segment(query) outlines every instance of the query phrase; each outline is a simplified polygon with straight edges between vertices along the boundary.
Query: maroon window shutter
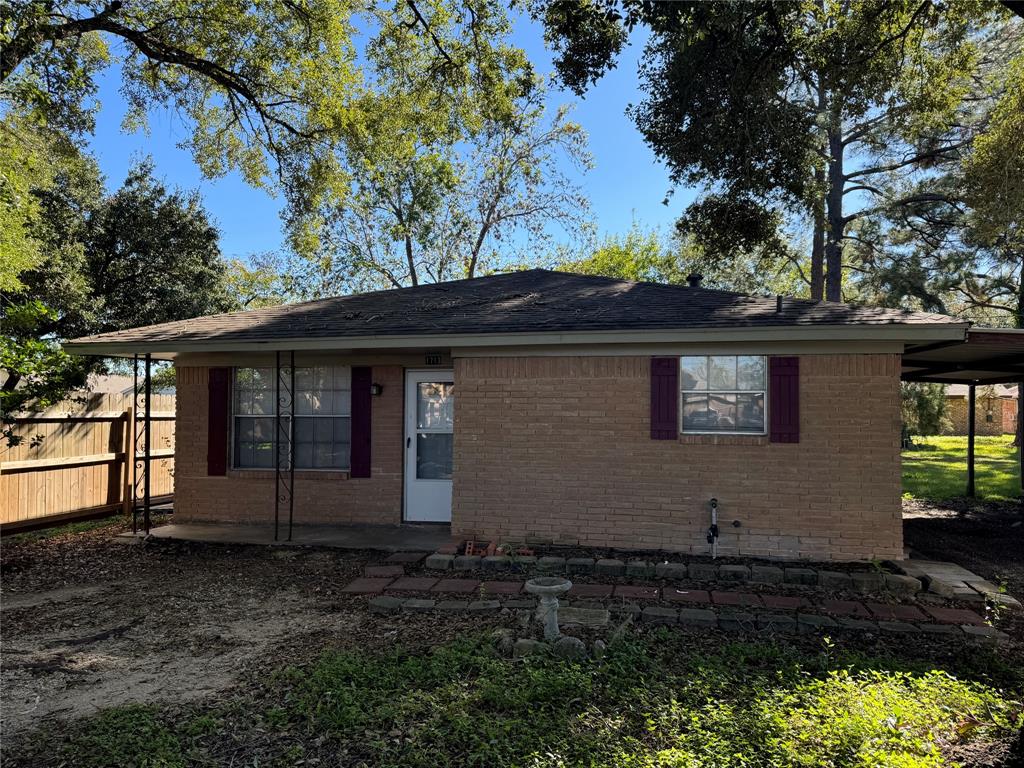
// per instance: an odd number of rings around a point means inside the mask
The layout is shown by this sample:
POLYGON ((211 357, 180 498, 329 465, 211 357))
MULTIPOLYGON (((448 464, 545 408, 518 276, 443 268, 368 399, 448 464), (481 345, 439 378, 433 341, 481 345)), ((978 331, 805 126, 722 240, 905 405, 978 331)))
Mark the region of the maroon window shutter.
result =
POLYGON ((357 366, 352 368, 351 379, 351 442, 350 477, 371 477, 371 450, 372 368, 367 366, 357 366))
POLYGON ((228 451, 228 434, 231 392, 231 368, 209 368, 208 390, 208 476, 226 476, 228 451))
POLYGON ((678 411, 679 393, 678 382, 679 360, 675 357, 651 357, 651 400, 650 404, 651 424, 651 439, 659 440, 678 439, 678 411))
POLYGON ((770 441, 781 443, 799 443, 800 420, 799 405, 799 357, 769 357, 769 391, 770 441))

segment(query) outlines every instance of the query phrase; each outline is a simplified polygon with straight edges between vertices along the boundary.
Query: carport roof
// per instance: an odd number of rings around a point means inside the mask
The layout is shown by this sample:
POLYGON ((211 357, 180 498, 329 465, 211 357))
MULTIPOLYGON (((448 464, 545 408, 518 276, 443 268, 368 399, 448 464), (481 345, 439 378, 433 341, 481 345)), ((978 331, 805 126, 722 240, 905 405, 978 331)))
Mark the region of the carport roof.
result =
POLYGON ((1010 383, 1024 381, 1024 330, 1010 329, 970 328, 964 341, 944 342, 908 347, 903 356, 902 380, 955 384, 985 384, 1010 383))

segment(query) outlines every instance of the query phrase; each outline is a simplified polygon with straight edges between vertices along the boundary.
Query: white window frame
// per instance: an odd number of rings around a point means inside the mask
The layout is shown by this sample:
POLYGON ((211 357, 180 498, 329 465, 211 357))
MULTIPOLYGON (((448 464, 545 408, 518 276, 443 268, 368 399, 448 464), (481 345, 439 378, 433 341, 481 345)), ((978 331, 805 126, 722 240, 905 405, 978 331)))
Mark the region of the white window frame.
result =
POLYGON ((699 352, 679 356, 679 376, 678 409, 679 435, 721 435, 762 437, 767 435, 769 430, 769 357, 765 355, 732 353, 716 353, 699 352), (763 422, 761 431, 743 430, 723 430, 689 429, 685 428, 685 415, 684 410, 686 394, 729 395, 752 395, 761 394, 763 398, 763 422), (764 389, 743 390, 739 389, 710 389, 704 390, 684 389, 683 380, 683 357, 703 357, 709 362, 705 363, 710 367, 710 357, 758 357, 763 361, 764 379, 764 389))
MULTIPOLYGON (((278 404, 275 396, 273 403, 274 412, 267 414, 237 414, 235 397, 237 374, 239 370, 270 367, 273 371, 273 366, 250 365, 232 367, 231 384, 231 403, 229 445, 230 449, 230 469, 244 472, 253 471, 276 471, 276 461, 268 467, 258 466, 240 466, 236 455, 235 442, 238 419, 248 418, 252 419, 267 418, 275 421, 274 431, 276 439, 276 425, 278 404)), ((349 423, 350 451, 348 465, 343 467, 307 467, 295 466, 295 471, 308 472, 351 472, 351 406, 349 414, 332 414, 312 413, 302 414, 294 412, 294 401, 295 395, 293 391, 293 413, 281 416, 288 422, 289 445, 290 453, 288 458, 289 466, 295 461, 295 436, 294 432, 295 420, 299 418, 310 418, 347 419, 349 423)), ((321 366, 314 365, 296 366, 296 370, 320 367, 343 368, 348 370, 349 390, 351 395, 351 366, 346 364, 325 364, 321 366)))

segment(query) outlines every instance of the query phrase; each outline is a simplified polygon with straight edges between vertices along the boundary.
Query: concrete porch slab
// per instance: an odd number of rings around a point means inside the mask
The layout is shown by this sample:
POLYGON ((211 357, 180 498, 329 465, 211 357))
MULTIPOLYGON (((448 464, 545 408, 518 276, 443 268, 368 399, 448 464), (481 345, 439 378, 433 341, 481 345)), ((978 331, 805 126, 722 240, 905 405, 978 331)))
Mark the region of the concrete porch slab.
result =
POLYGON ((992 599, 1017 610, 1021 610, 1021 604, 1016 598, 1000 593, 999 588, 967 569, 954 563, 916 559, 910 559, 894 563, 903 573, 919 579, 929 591, 944 597, 966 601, 992 599))
MULTIPOLYGON (((291 541, 286 541, 287 526, 280 526, 278 540, 274 541, 274 527, 268 525, 212 524, 171 524, 152 529, 149 536, 159 540, 223 544, 246 544, 300 547, 312 546, 345 549, 366 549, 390 552, 408 551, 431 552, 451 541, 450 526, 437 524, 425 525, 408 524, 392 526, 358 525, 338 525, 294 526, 291 541)), ((128 533, 121 535, 129 538, 138 535, 128 533)))

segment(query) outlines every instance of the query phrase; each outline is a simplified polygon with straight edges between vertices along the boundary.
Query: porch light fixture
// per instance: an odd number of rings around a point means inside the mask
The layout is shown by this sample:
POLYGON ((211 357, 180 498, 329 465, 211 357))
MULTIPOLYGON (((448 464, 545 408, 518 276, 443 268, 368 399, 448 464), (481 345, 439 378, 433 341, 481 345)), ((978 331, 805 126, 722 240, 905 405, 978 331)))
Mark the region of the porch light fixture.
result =
POLYGON ((380 396, 383 391, 383 386, 378 383, 371 383, 370 390, 371 396, 380 396))

